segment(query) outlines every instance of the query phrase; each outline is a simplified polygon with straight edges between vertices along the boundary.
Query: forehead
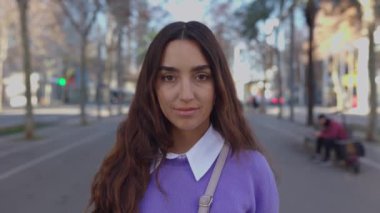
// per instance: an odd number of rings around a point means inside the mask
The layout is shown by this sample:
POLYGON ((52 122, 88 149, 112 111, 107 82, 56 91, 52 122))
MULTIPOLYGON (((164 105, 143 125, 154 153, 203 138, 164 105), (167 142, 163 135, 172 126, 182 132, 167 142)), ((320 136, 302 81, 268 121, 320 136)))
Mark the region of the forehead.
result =
POLYGON ((163 56, 161 64, 163 65, 176 67, 177 66, 191 66, 203 64, 202 65, 208 64, 208 63, 205 57, 202 52, 200 47, 195 41, 187 40, 175 40, 170 42, 169 42, 165 49, 163 53, 163 56))

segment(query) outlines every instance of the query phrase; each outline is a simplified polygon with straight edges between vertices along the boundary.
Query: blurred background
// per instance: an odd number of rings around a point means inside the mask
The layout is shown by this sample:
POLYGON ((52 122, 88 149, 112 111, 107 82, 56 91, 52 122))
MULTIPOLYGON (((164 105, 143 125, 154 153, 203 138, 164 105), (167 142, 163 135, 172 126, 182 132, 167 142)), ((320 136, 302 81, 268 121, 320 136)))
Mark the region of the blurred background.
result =
POLYGON ((105 155, 114 142, 114 134, 118 124, 128 114, 128 106, 133 98, 140 67, 150 41, 162 27, 171 22, 196 20, 204 23, 212 29, 224 50, 230 65, 239 99, 244 107, 246 117, 273 160, 273 166, 278 174, 281 200, 281 212, 289 213, 308 212, 380 212, 380 126, 378 114, 380 98, 380 0, 174 0, 0 0, 0 212, 83 212, 87 204, 92 178, 105 155), (352 136, 364 144, 366 155, 360 159, 360 174, 354 174, 343 167, 327 167, 312 163, 302 141, 316 129, 316 117, 320 112, 343 123, 352 136))

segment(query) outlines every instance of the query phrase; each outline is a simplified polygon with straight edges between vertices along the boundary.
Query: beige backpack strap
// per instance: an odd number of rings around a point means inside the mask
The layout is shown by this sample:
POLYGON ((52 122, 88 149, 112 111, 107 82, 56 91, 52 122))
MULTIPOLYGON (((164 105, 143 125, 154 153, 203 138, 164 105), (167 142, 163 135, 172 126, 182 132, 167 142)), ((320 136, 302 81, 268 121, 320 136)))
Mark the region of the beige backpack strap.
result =
POLYGON ((199 206, 198 213, 208 213, 213 200, 213 196, 217 186, 221 172, 224 166, 229 150, 229 145, 226 143, 224 143, 223 147, 218 157, 217 161, 210 179, 206 190, 203 196, 200 197, 199 202, 199 206))

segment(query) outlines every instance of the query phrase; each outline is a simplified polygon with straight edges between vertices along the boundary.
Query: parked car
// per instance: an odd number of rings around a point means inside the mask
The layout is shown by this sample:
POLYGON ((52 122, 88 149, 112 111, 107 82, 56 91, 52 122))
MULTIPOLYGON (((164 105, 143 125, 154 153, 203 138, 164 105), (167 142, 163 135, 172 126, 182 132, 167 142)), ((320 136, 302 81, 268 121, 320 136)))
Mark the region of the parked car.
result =
POLYGON ((270 104, 274 105, 278 105, 279 104, 283 105, 285 102, 283 97, 277 98, 279 97, 272 97, 270 100, 270 104))

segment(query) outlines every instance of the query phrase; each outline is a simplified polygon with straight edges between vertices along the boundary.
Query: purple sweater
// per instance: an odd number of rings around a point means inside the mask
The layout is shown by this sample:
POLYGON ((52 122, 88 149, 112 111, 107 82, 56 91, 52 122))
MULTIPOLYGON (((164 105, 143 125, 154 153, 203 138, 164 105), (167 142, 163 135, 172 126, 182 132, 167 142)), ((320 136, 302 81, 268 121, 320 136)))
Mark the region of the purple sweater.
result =
MULTIPOLYGON (((258 152, 254 151, 245 151, 237 155, 229 155, 225 164, 214 195, 214 199, 210 209, 210 213, 279 213, 279 198, 276 183, 272 172, 264 156, 258 152)), ((162 188, 166 194, 159 191, 155 177, 157 169, 153 174, 143 199, 140 204, 140 212, 143 213, 196 213, 198 210, 198 204, 199 198, 205 191, 215 164, 211 167, 203 177, 198 182, 195 180, 188 162, 186 158, 165 159, 160 167, 158 179, 162 188)))

